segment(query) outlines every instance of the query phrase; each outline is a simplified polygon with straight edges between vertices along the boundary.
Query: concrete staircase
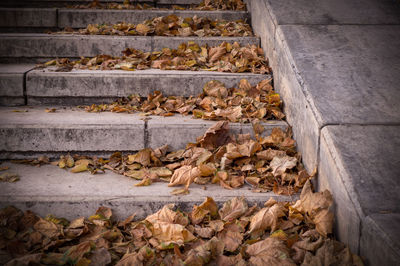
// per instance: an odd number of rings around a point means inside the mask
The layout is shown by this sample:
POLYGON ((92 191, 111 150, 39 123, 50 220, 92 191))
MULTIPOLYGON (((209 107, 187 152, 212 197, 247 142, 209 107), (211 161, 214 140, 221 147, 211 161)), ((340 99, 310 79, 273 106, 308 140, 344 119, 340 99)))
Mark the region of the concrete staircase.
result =
MULTIPOLYGON (((161 90, 167 95, 193 95, 200 92, 204 82, 214 79, 222 80, 227 86, 233 86, 244 77, 254 83, 270 76, 266 75, 202 72, 148 70, 131 72, 119 71, 91 71, 53 72, 46 70, 33 70, 34 64, 55 57, 93 56, 102 53, 118 55, 121 50, 131 46, 150 52, 165 47, 175 47, 181 42, 190 40, 215 45, 222 41, 261 44, 274 70, 274 86, 285 102, 285 112, 308 171, 318 168, 319 190, 330 189, 335 199, 335 233, 338 239, 347 244, 353 252, 360 254, 368 265, 400 265, 400 219, 399 196, 400 130, 399 87, 400 7, 396 0, 315 1, 247 0, 248 11, 139 10, 71 10, 65 8, 66 0, 30 0, 18 1, 4 0, 0 13, 0 106, 0 158, 33 158, 43 154, 55 157, 68 151, 86 154, 108 155, 115 150, 130 151, 167 144, 179 149, 203 133, 213 122, 178 116, 163 118, 111 113, 86 113, 73 107, 78 104, 97 103, 134 93, 145 96, 154 89, 161 90), (186 17, 198 14, 212 18, 235 19, 251 19, 255 33, 260 37, 229 38, 225 37, 147 37, 52 35, 42 34, 45 29, 55 30, 68 26, 74 28, 84 27, 90 23, 126 21, 136 23, 145 19, 171 13, 186 17), (47 113, 43 110, 48 106, 55 107, 61 112, 47 113)), ((207 189, 194 185, 189 195, 172 197, 164 183, 142 188, 133 188, 131 179, 109 173, 97 177, 86 174, 73 175, 50 166, 38 168, 11 165, 23 178, 15 184, 2 184, 0 191, 0 206, 11 204, 23 209, 29 208, 41 214, 51 213, 69 218, 92 214, 98 205, 111 206, 120 219, 134 211, 141 218, 168 202, 178 202, 182 208, 203 200, 204 196, 212 196, 218 203, 242 194, 251 202, 263 202, 271 196, 279 200, 292 200, 296 198, 278 196, 269 193, 255 194, 246 187, 238 190, 228 191, 210 185, 207 189)), ((162 8, 167 8, 174 4, 195 5, 199 0, 155 0, 146 2, 162 8)), ((233 123, 229 126, 236 133, 252 132, 250 125, 233 123)), ((287 128, 286 122, 269 121, 263 124, 267 133, 274 127, 287 128)))
MULTIPOLYGON (((153 149, 168 143, 172 150, 184 148, 188 142, 193 142, 216 122, 200 120, 178 115, 171 117, 144 117, 136 114, 100 113, 86 113, 75 105, 109 102, 119 97, 135 94, 145 97, 154 90, 159 90, 165 95, 176 95, 185 96, 198 95, 207 81, 214 80, 222 81, 227 87, 236 86, 243 77, 255 84, 272 76, 249 73, 226 73, 206 71, 182 71, 144 70, 132 71, 112 70, 108 71, 76 70, 69 72, 56 72, 45 69, 34 69, 36 63, 59 57, 76 58, 94 56, 100 54, 121 55, 121 51, 129 47, 149 52, 165 48, 176 48, 180 43, 190 41, 215 46, 223 42, 260 45, 260 37, 191 37, 125 36, 51 35, 40 32, 46 29, 61 29, 66 26, 76 28, 85 27, 90 23, 114 23, 120 21, 139 23, 145 19, 172 14, 183 16, 203 16, 216 19, 249 20, 251 15, 245 11, 137 10, 67 9, 62 6, 69 1, 56 2, 56 7, 52 7, 55 1, 25 1, 24 5, 18 7, 8 6, 0 9, 1 18, 0 51, 0 103, 0 159, 36 158, 43 155, 56 158, 68 152, 106 156, 115 151, 132 152, 149 147, 153 149), (56 113, 45 113, 45 107, 57 108, 56 113)), ((249 186, 233 191, 227 191, 212 185, 207 190, 194 184, 190 194, 185 196, 171 196, 172 189, 161 183, 143 188, 132 187, 137 182, 110 172, 100 177, 86 174, 75 175, 51 166, 36 168, 11 164, 11 168, 21 175, 21 181, 11 184, 1 184, 0 206, 11 205, 24 209, 30 209, 42 215, 50 213, 68 218, 91 215, 99 205, 111 206, 115 211, 117 218, 123 218, 135 211, 140 218, 157 210, 167 202, 174 202, 184 209, 202 201, 205 196, 212 196, 219 203, 236 196, 245 196, 250 202, 263 203, 271 197, 281 200, 295 200, 297 196, 291 197, 279 196, 272 193, 252 193, 249 186)), ((230 123, 231 133, 253 133, 251 124, 230 123)), ((283 121, 262 122, 267 135, 274 127, 287 128, 287 123, 283 121)), ((157 1, 157 5, 167 8, 174 4, 192 4, 201 1, 157 1)))

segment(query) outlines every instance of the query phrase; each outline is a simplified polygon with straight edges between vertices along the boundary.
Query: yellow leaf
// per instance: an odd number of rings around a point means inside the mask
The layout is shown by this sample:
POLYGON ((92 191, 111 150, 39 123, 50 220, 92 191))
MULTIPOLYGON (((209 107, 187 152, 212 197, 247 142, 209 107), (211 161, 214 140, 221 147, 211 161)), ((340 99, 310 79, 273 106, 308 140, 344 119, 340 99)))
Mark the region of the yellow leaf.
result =
POLYGON ((138 24, 136 27, 136 31, 143 35, 147 35, 148 32, 149 34, 150 29, 151 31, 150 27, 144 24, 138 24))
POLYGON ((70 170, 70 172, 75 173, 83 172, 88 170, 88 165, 82 164, 78 164, 80 165, 77 165, 70 170))
POLYGON ((152 180, 149 178, 147 177, 145 178, 140 182, 134 185, 135 186, 139 187, 140 186, 148 186, 152 184, 152 180))

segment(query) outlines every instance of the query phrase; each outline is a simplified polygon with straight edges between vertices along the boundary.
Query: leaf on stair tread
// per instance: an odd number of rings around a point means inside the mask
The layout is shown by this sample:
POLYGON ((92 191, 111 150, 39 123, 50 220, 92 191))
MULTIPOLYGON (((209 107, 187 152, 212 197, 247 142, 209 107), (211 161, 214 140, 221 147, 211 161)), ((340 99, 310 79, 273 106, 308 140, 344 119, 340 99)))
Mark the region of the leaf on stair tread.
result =
MULTIPOLYGON (((260 74, 271 73, 271 70, 261 48, 254 45, 241 46, 238 42, 231 43, 223 42, 219 45, 214 47, 209 47, 206 45, 200 46, 192 40, 187 43, 183 43, 175 49, 164 48, 162 51, 144 52, 133 48, 126 48, 123 52, 123 57, 104 55, 104 54, 89 58, 82 57, 78 60, 63 58, 51 60, 51 63, 38 64, 37 68, 48 68, 52 71, 70 71, 74 69, 103 70, 113 70, 117 69, 126 70, 140 70, 152 68, 166 70, 186 70, 197 71, 202 70, 223 72, 238 73, 246 72, 260 74)), ((280 101, 279 97, 270 96, 269 99, 270 104, 280 101)))

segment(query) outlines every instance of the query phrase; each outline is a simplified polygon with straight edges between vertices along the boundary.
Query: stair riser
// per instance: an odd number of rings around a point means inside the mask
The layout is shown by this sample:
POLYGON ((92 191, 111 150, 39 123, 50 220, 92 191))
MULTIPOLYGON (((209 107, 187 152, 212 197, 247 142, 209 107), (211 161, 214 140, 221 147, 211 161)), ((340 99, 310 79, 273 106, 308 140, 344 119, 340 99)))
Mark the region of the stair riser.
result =
MULTIPOLYGON (((46 114, 42 109, 43 115, 47 115, 49 123, 43 122, 36 124, 32 124, 27 117, 25 125, 11 123, 7 121, 1 121, 0 130, 0 159, 35 158, 42 155, 55 156, 68 153, 100 154, 109 154, 115 151, 136 151, 147 147, 156 148, 168 144, 171 150, 175 150, 185 148, 187 144, 196 142, 196 138, 204 134, 207 129, 217 122, 207 121, 178 116, 165 118, 153 117, 148 121, 143 121, 143 116, 124 114, 124 122, 109 124, 101 121, 101 114, 80 113, 76 114, 76 122, 64 122, 61 114, 46 114), (84 123, 87 117, 97 117, 99 121, 96 125, 84 123)), ((253 134, 252 125, 248 124, 230 123, 230 134, 253 134)), ((263 123, 265 130, 262 134, 269 134, 275 126, 286 130, 287 124, 283 122, 277 121, 275 122, 263 123)), ((20 116, 26 115, 23 112, 20 116)))
POLYGON ((192 17, 196 15, 198 17, 206 17, 215 20, 223 20, 234 21, 238 20, 249 21, 250 17, 249 13, 244 11, 205 11, 183 10, 115 10, 89 9, 48 8, 0 8, 0 30, 5 31, 1 28, 17 29, 23 27, 27 32, 38 31, 34 29, 41 29, 43 33, 46 29, 59 30, 63 29, 67 27, 78 29, 79 28, 85 28, 90 24, 100 24, 104 23, 111 24, 122 22, 132 23, 137 24, 156 17, 166 16, 172 14, 183 17, 192 17))
MULTIPOLYGON (((215 191, 213 194, 198 196, 193 196, 193 192, 184 198, 171 195, 159 196, 159 191, 154 191, 146 197, 135 197, 138 199, 126 198, 122 198, 91 200, 87 200, 87 196, 80 199, 70 199, 49 201, 36 199, 37 197, 24 201, 20 201, 0 198, 0 209, 9 206, 13 206, 22 210, 30 210, 43 217, 51 213, 56 217, 62 217, 71 220, 81 217, 89 217, 95 213, 100 206, 111 208, 113 212, 113 220, 125 220, 130 214, 135 214, 135 220, 145 219, 149 215, 159 211, 165 204, 174 204, 177 209, 188 212, 192 211, 194 205, 199 205, 205 200, 207 196, 211 196, 215 199, 222 191, 215 191)), ((273 198, 278 201, 293 201, 298 199, 298 195, 292 196, 282 196, 270 193, 266 197, 265 193, 252 193, 259 197, 246 195, 246 202, 251 206, 257 205, 261 207, 269 198, 273 198)), ((225 195, 214 201, 222 208, 223 203, 233 198, 234 196, 225 195)), ((132 183, 132 190, 141 188, 135 188, 132 183)), ((166 188, 167 184, 163 183, 163 184, 166 188)))
POLYGON ((156 36, 152 37, 144 36, 129 36, 69 35, 28 34, 0 34, 0 60, 3 58, 53 58, 68 57, 77 58, 81 56, 89 57, 101 54, 106 54, 116 56, 122 56, 121 52, 127 48, 133 48, 148 52, 151 51, 159 51, 163 48, 176 48, 183 42, 194 41, 201 45, 207 44, 210 46, 217 46, 225 41, 232 43, 236 41, 243 46, 250 44, 259 45, 259 37, 242 37, 238 38, 222 37, 207 37, 203 38, 195 37, 160 37, 156 36))
POLYGON ((177 95, 187 97, 192 96, 196 96, 202 92, 205 83, 212 80, 218 80, 224 83, 227 88, 235 87, 241 79, 246 78, 252 84, 256 84, 262 80, 270 78, 270 75, 240 74, 233 73, 233 74, 213 72, 171 71, 154 70, 142 71, 84 71, 62 72, 52 72, 40 70, 33 70, 27 74, 26 91, 29 105, 57 104, 70 105, 106 102, 119 97, 124 97, 133 94, 137 94, 143 97, 147 97, 149 93, 159 90, 166 96, 177 95))
POLYGON ((166 16, 172 13, 178 16, 185 17, 192 17, 196 15, 198 17, 206 17, 210 19, 226 20, 233 21, 240 20, 249 21, 250 16, 248 12, 240 11, 188 11, 190 10, 182 11, 175 10, 173 12, 165 10, 150 10, 146 11, 136 10, 123 11, 117 10, 83 10, 63 9, 59 9, 58 14, 58 27, 62 28, 66 27, 77 28, 86 28, 88 24, 93 24, 110 23, 114 24, 119 22, 140 23, 146 20, 152 19, 156 17, 166 16))

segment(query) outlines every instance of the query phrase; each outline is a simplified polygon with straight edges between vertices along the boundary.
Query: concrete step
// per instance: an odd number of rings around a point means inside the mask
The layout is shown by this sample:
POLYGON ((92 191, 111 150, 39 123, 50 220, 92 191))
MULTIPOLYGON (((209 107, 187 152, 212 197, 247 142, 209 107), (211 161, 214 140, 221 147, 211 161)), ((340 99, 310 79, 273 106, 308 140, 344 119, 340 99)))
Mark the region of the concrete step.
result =
MULTIPOLYGON (((56 157, 67 152, 102 155, 109 155, 115 151, 136 151, 147 147, 156 148, 168 143, 171 150, 175 150, 185 148, 187 143, 196 142, 196 138, 203 135, 207 129, 217 122, 194 119, 189 116, 176 115, 171 117, 159 117, 153 116, 145 117, 139 114, 128 114, 107 112, 103 113, 89 113, 77 108, 57 107, 56 113, 47 113, 44 107, 29 107, 25 106, 20 108, 0 107, 0 159, 21 158, 36 158, 40 155, 46 155, 50 157, 56 157)), ((248 133, 253 133, 251 124, 230 123, 231 134, 248 133)), ((265 129, 264 134, 270 134, 273 127, 287 128, 286 122, 280 121, 270 121, 262 123, 265 129)))
MULTIPOLYGON (((67 5, 72 5, 81 4, 86 5, 92 2, 94 0, 20 0, 16 1, 12 0, 2 0, 1 4, 2 6, 21 7, 29 6, 48 7, 64 7, 67 5)), ((203 0, 130 0, 131 4, 143 4, 145 3, 152 6, 167 7, 174 5, 181 5, 185 6, 196 5, 200 4, 203 0)), ((123 4, 124 0, 99 0, 98 2, 105 4, 110 3, 119 3, 123 4)))
POLYGON ((163 48, 175 48, 183 42, 194 41, 201 45, 207 44, 210 46, 216 46, 225 41, 230 43, 237 42, 242 45, 252 44, 259 45, 259 37, 253 37, 173 37, 151 36, 115 36, 93 35, 55 35, 27 33, 2 33, 0 36, 0 60, 10 59, 23 60, 23 58, 38 59, 43 59, 58 57, 68 57, 77 58, 81 56, 89 57, 90 56, 95 56, 99 54, 107 54, 115 56, 120 56, 122 51, 129 47, 145 51, 159 51, 163 48))
POLYGON ((248 21, 251 15, 245 11, 206 11, 184 10, 101 10, 85 9, 81 10, 67 9, 58 9, 58 27, 61 28, 67 27, 76 28, 84 28, 89 24, 113 23, 114 24, 123 21, 133 23, 140 23, 146 20, 157 17, 166 16, 172 14, 183 17, 191 17, 195 16, 202 17, 206 17, 211 19, 228 20, 241 20, 248 21))
POLYGON ((165 95, 178 95, 187 97, 201 94, 205 83, 212 80, 218 80, 224 83, 227 88, 236 87, 240 80, 244 78, 248 79, 251 84, 256 84, 265 79, 272 78, 268 75, 245 73, 230 73, 203 71, 184 71, 162 70, 154 69, 135 71, 111 70, 107 71, 95 70, 73 70, 70 72, 55 72, 48 69, 37 69, 29 72, 26 76, 26 92, 28 104, 34 105, 49 104, 72 105, 108 102, 119 97, 124 97, 133 94, 137 94, 144 97, 155 90, 159 90, 165 95))
POLYGON ((66 27, 77 28, 86 28, 88 24, 95 24, 110 23, 114 24, 119 22, 140 23, 146 20, 162 16, 166 16, 172 14, 183 17, 192 17, 196 15, 199 17, 206 17, 211 19, 228 20, 241 20, 248 21, 250 17, 249 13, 245 11, 232 11, 228 10, 214 11, 178 10, 122 10, 90 9, 53 8, 52 8, 0 8, 0 30, 5 31, 1 28, 15 28, 22 27, 28 32, 35 30, 36 27, 43 30, 50 29, 62 29, 66 27))
POLYGON ((25 105, 25 76, 27 72, 35 67, 35 64, 0 64, 0 105, 14 106, 15 105, 25 105))
POLYGON ((161 182, 145 187, 133 187, 138 182, 128 177, 118 175, 108 171, 104 174, 91 175, 90 173, 82 173, 74 174, 51 165, 36 167, 8 163, 1 164, 9 166, 11 171, 20 175, 20 181, 13 183, 2 183, 0 190, 0 208, 11 205, 24 210, 30 209, 41 216, 45 216, 50 213, 58 217, 64 217, 71 220, 81 216, 89 217, 101 206, 111 207, 116 219, 123 219, 136 212, 135 218, 142 219, 148 215, 157 211, 165 204, 174 203, 181 209, 185 211, 191 210, 193 205, 203 202, 206 197, 212 197, 219 204, 238 196, 244 196, 249 204, 257 203, 262 206, 271 196, 279 201, 294 201, 298 199, 298 195, 288 196, 277 195, 271 192, 265 193, 253 193, 247 185, 239 189, 227 190, 213 184, 207 185, 206 189, 199 185, 193 183, 189 188, 191 194, 174 196, 169 193, 176 187, 168 187, 167 183, 161 182))

